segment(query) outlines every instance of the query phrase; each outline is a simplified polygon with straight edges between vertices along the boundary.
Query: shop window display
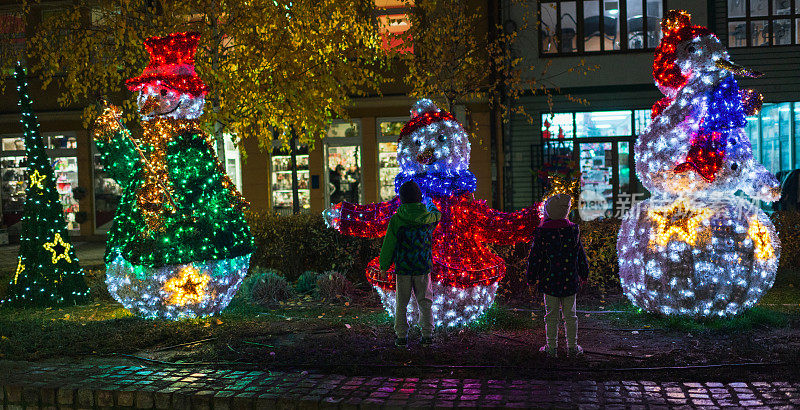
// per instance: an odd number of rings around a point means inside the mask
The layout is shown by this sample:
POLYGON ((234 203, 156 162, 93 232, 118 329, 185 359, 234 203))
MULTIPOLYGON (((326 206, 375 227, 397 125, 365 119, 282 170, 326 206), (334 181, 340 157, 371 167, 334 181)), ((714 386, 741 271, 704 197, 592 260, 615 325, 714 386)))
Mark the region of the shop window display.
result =
POLYGON ((394 181, 395 177, 400 170, 397 158, 398 137, 402 128, 405 123, 401 118, 394 120, 390 120, 378 121, 378 158, 379 180, 379 196, 380 201, 387 201, 392 199, 396 195, 394 181))
MULTIPOLYGON (((290 153, 284 149, 276 148, 273 152, 271 159, 272 196, 273 209, 280 214, 288 214, 292 212, 293 204, 292 175, 292 165, 290 153)), ((305 147, 299 147, 296 154, 297 166, 298 190, 300 205, 301 210, 308 210, 310 206, 309 165, 309 160, 308 149, 305 147)))
POLYGON ((109 176, 103 166, 100 158, 100 154, 93 154, 94 185, 95 233, 107 233, 111 227, 118 204, 119 205, 123 189, 114 179, 109 176))
POLYGON ((361 168, 362 156, 361 126, 359 121, 355 120, 351 122, 347 121, 336 122, 329 127, 326 140, 326 160, 327 168, 326 203, 337 203, 343 201, 358 203, 362 202, 363 196, 363 181, 361 168))
MULTIPOLYGON (((24 140, 21 135, 2 136, 2 151, 0 151, 0 200, 2 208, 3 225, 7 227, 12 235, 16 234, 19 229, 18 225, 21 219, 25 200, 25 192, 28 182, 25 176, 27 169, 24 165, 25 161, 25 147, 24 140)), ((55 172, 57 190, 61 201, 68 230, 75 232, 79 231, 80 225, 76 220, 76 214, 80 211, 78 200, 74 198, 73 190, 78 186, 77 147, 77 140, 75 135, 67 134, 52 134, 43 136, 48 156, 55 172)))

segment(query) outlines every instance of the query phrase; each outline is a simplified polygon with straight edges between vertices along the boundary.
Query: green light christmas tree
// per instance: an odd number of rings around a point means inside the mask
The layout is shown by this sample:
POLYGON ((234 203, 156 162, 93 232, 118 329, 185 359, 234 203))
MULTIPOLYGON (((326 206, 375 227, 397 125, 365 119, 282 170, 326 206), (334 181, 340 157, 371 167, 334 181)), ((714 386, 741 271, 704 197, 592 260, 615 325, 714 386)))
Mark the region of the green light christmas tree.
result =
POLYGON ((88 299, 89 292, 85 282, 67 230, 62 207, 56 187, 54 171, 46 154, 37 119, 32 110, 32 102, 29 96, 23 68, 18 64, 15 69, 15 77, 18 87, 26 151, 27 180, 26 197, 21 225, 20 249, 17 265, 7 292, 8 296, 3 302, 15 305, 38 305, 43 306, 83 303, 88 299))

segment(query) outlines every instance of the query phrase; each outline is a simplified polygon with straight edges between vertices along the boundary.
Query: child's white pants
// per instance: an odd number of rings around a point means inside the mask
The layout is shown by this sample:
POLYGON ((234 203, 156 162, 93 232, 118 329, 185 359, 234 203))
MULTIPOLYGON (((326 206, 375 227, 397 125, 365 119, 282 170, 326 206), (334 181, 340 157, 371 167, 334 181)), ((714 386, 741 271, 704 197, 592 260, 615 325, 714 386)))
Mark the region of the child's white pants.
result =
POLYGON ((568 348, 573 349, 577 346, 577 325, 576 302, 576 295, 561 297, 552 296, 544 294, 545 314, 545 325, 546 339, 548 347, 556 350, 558 342, 558 325, 560 317, 559 310, 563 314, 565 325, 565 331, 568 348))

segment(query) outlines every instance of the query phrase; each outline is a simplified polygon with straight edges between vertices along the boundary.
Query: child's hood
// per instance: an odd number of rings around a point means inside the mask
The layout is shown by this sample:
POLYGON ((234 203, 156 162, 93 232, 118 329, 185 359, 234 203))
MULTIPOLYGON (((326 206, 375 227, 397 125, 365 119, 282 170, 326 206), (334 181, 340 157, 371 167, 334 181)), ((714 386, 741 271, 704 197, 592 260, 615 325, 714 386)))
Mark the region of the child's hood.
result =
POLYGON ((425 204, 421 203, 409 203, 407 204, 402 204, 396 213, 397 217, 399 218, 403 225, 424 225, 434 223, 439 220, 439 213, 429 212, 425 204))

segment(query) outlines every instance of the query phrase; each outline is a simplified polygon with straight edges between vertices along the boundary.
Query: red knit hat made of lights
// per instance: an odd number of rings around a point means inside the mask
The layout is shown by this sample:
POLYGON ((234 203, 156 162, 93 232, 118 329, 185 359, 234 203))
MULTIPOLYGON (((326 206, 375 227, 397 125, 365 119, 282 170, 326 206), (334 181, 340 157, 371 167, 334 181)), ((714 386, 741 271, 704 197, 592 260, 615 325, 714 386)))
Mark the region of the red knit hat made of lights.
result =
POLYGON ((402 140, 405 136, 409 135, 420 128, 424 127, 436 122, 447 121, 456 121, 455 117, 450 113, 441 109, 431 110, 420 113, 411 118, 411 120, 407 122, 401 130, 398 141, 402 140))
POLYGON ((705 35, 714 35, 707 27, 690 25, 691 15, 684 10, 670 10, 661 23, 663 37, 659 45, 656 49, 653 67, 653 77, 660 90, 668 97, 674 98, 675 92, 686 84, 687 78, 681 73, 681 69, 676 65, 676 56, 677 46, 682 42, 705 35))
POLYGON ((173 33, 163 37, 152 37, 145 40, 144 45, 150 56, 150 62, 141 75, 130 79, 125 82, 130 91, 136 91, 148 84, 155 84, 197 97, 204 95, 210 90, 197 75, 195 71, 194 58, 201 34, 194 32, 185 32, 183 33, 173 33))

